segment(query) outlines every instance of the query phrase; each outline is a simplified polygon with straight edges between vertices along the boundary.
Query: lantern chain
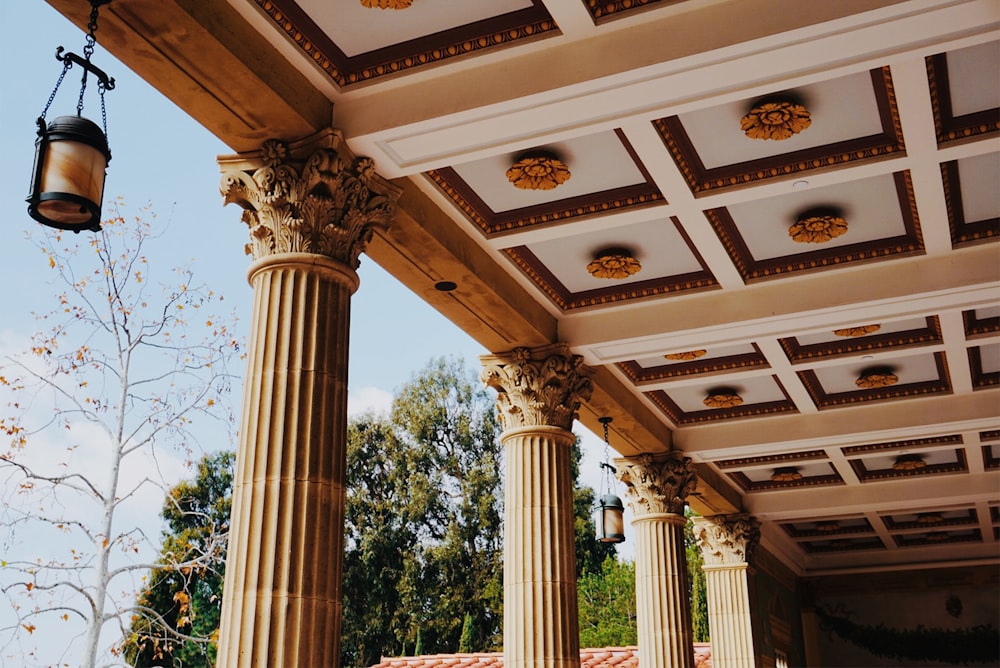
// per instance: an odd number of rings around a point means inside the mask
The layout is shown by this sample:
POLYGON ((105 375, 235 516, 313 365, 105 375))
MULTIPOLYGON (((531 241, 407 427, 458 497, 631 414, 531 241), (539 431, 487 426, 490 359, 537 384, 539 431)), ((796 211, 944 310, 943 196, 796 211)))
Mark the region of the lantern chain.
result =
POLYGON ((602 476, 601 474, 602 493, 611 494, 611 478, 616 470, 609 462, 610 457, 609 434, 609 425, 612 420, 610 417, 603 417, 599 419, 603 426, 604 450, 604 460, 600 465, 602 476))
POLYGON ((63 81, 65 76, 72 66, 72 62, 68 59, 63 61, 63 69, 57 80, 54 88, 49 97, 39 118, 44 120, 48 110, 53 102, 59 88, 63 81))
MULTIPOLYGON (((85 61, 88 66, 96 44, 96 31, 98 26, 97 22, 99 10, 99 2, 91 2, 91 8, 90 19, 88 25, 88 33, 86 37, 86 43, 83 50, 85 61)), ((87 84, 88 75, 90 67, 84 66, 81 84, 81 88, 77 106, 77 115, 81 116, 84 104, 84 96, 87 84)), ((103 93, 102 95, 102 108, 103 106, 103 93)))

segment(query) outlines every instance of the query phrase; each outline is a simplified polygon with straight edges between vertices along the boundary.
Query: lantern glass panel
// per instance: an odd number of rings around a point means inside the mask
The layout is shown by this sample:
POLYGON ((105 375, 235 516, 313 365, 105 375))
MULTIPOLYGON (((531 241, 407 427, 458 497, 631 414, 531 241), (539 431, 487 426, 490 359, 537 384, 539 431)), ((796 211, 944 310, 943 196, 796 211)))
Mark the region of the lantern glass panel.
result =
POLYGON ((65 140, 56 140, 49 143, 42 168, 40 189, 41 197, 37 210, 42 216, 57 223, 72 224, 82 224, 91 219, 93 213, 80 199, 93 203, 99 211, 102 200, 105 172, 107 161, 102 151, 79 141, 65 140), (72 195, 65 199, 63 195, 72 195))

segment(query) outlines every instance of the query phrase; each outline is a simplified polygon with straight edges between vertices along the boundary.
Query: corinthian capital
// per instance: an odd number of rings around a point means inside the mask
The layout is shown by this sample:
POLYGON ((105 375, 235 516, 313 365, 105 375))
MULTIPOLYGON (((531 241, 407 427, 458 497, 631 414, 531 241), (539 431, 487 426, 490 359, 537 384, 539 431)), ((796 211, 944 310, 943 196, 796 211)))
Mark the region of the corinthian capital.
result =
POLYGON ((479 357, 483 367, 481 378, 486 385, 498 391, 497 404, 505 429, 534 426, 553 426, 570 430, 581 402, 589 398, 592 391, 591 370, 584 365, 581 357, 569 354, 566 344, 554 344, 534 349, 520 348, 504 353, 479 357))
POLYGON ((311 138, 291 144, 269 139, 258 152, 219 160, 223 173, 220 186, 226 204, 237 203, 244 209, 243 221, 249 225, 251 241, 245 249, 257 259, 280 253, 312 253, 336 259, 356 270, 360 253, 364 251, 376 228, 386 229, 393 217, 400 190, 378 175, 371 159, 353 156, 339 131, 327 130, 311 138))
POLYGON ((748 564, 760 537, 759 524, 755 519, 747 515, 700 517, 694 519, 694 537, 698 541, 706 567, 739 565, 748 564))
POLYGON ((627 499, 635 517, 656 513, 683 514, 686 497, 695 490, 697 481, 690 459, 675 451, 662 453, 640 455, 636 457, 620 458, 615 460, 618 478, 627 488, 627 499))

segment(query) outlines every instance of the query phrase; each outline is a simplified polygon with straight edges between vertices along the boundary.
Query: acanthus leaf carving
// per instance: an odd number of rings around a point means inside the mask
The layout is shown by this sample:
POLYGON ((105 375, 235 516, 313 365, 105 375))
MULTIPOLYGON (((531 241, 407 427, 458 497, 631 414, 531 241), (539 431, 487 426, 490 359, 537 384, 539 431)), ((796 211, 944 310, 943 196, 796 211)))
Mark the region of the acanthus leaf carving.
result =
POLYGON ((243 220, 250 228, 248 251, 256 259, 279 253, 313 253, 339 260, 353 269, 358 267, 360 254, 365 250, 376 229, 387 229, 395 213, 395 203, 401 191, 379 176, 371 159, 352 156, 338 131, 328 131, 294 146, 275 140, 268 140, 250 160, 253 166, 225 169, 220 186, 226 204, 237 203, 244 209, 243 220))
POLYGON ((747 515, 700 517, 694 519, 694 536, 700 546, 706 566, 732 566, 749 564, 754 550, 760 539, 759 521, 747 515))
POLYGON ((696 490, 697 479, 690 459, 675 451, 655 454, 646 454, 633 457, 615 459, 617 478, 627 487, 627 499, 633 513, 637 518, 648 514, 657 513, 683 514, 686 502, 686 497, 696 490))
POLYGON ((499 414, 506 430, 522 427, 539 426, 552 426, 570 430, 581 403, 590 397, 592 391, 591 370, 585 366, 580 356, 568 354, 568 349, 563 343, 534 349, 520 348, 505 353, 480 357, 483 364, 482 379, 485 384, 498 392, 497 403, 499 414))

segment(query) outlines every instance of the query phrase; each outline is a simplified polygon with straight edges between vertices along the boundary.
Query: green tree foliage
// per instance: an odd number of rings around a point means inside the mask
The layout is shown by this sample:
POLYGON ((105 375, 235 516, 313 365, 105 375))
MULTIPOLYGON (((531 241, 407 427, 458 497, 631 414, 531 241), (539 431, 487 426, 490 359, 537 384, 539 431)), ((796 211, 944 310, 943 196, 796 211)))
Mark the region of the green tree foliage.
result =
POLYGON ((455 652, 463 642, 470 652, 492 649, 499 645, 502 614, 502 571, 501 452, 494 400, 477 379, 461 362, 440 359, 432 361, 396 394, 389 417, 368 414, 353 420, 349 426, 343 640, 343 665, 368 666, 384 654, 455 652))
POLYGON ((609 556, 603 562, 600 572, 583 574, 578 581, 578 596, 580 639, 580 647, 598 647, 637 645, 637 627, 634 562, 621 561, 609 556))
POLYGON ((199 461, 196 479, 182 482, 171 489, 162 509, 162 516, 168 527, 164 532, 159 569, 153 571, 147 585, 138 597, 129 632, 122 645, 123 654, 130 665, 138 667, 155 666, 209 666, 215 663, 216 640, 220 619, 226 542, 230 513, 235 453, 224 451, 205 456, 199 461), (195 567, 173 568, 169 565, 180 562, 199 564, 195 567))
POLYGON ((688 521, 685 527, 685 547, 688 576, 689 599, 691 604, 693 638, 695 642, 706 642, 710 640, 709 631, 706 576, 703 569, 704 563, 701 551, 693 532, 692 511, 686 511, 688 521))

